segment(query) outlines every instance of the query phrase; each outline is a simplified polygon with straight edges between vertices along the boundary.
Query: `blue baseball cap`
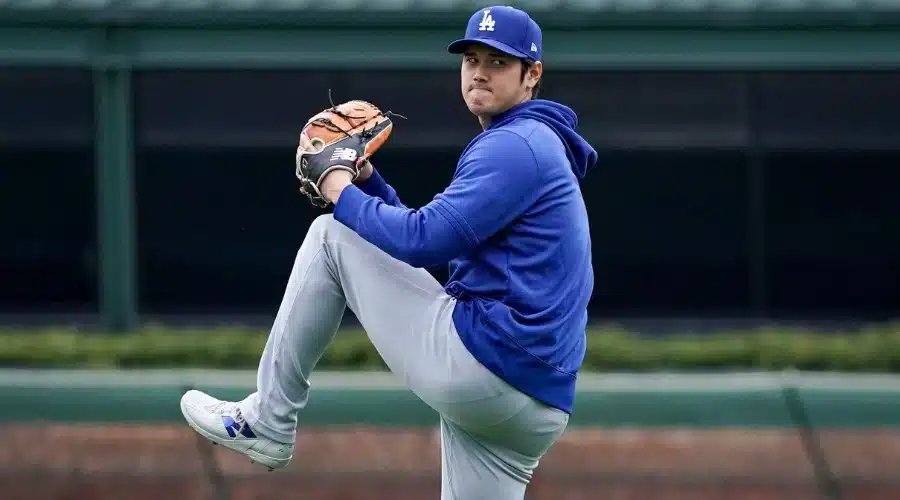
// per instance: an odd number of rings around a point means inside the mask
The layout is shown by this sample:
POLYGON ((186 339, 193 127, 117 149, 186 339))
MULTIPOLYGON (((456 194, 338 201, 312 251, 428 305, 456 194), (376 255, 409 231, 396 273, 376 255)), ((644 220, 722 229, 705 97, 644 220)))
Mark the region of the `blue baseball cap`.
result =
POLYGON ((455 54, 462 54, 471 43, 481 43, 513 56, 534 61, 540 61, 542 54, 542 33, 540 27, 526 12, 509 6, 493 6, 483 8, 472 15, 468 22, 464 38, 452 42, 448 47, 449 52, 455 54))

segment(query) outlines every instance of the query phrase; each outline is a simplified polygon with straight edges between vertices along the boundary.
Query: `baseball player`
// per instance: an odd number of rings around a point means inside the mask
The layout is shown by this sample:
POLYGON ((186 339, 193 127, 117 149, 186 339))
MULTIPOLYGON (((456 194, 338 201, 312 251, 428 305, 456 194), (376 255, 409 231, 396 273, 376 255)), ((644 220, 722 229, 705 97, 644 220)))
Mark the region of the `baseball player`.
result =
POLYGON ((297 425, 310 396, 310 374, 339 328, 346 306, 353 311, 390 370, 440 416, 442 463, 442 500, 521 500, 539 462, 566 428, 574 403, 576 378, 585 354, 587 307, 593 288, 589 223, 578 183, 597 160, 597 152, 576 131, 577 115, 567 106, 535 97, 543 71, 541 28, 527 13, 504 5, 477 10, 468 22, 464 37, 449 44, 448 52, 460 55, 461 96, 483 129, 463 150, 450 185, 420 209, 408 208, 370 162, 359 162, 384 140, 381 129, 299 148, 298 172, 307 193, 334 210, 314 220, 298 252, 258 367, 257 390, 239 402, 221 401, 195 389, 184 394, 180 406, 189 426, 206 438, 271 469, 284 468, 293 458, 297 425), (444 287, 423 268, 449 264, 449 279, 444 287))

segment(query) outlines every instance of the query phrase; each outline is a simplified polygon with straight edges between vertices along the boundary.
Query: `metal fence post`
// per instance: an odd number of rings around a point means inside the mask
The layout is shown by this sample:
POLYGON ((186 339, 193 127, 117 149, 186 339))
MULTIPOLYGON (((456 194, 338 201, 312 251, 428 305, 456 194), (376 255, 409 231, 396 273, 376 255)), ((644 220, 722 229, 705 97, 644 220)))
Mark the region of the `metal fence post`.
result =
POLYGON ((133 180, 134 168, 131 73, 127 64, 117 57, 118 47, 115 28, 100 28, 93 72, 96 133, 95 141, 96 153, 97 216, 100 260, 98 279, 100 306, 105 327, 109 330, 124 331, 133 329, 136 323, 135 200, 133 180))

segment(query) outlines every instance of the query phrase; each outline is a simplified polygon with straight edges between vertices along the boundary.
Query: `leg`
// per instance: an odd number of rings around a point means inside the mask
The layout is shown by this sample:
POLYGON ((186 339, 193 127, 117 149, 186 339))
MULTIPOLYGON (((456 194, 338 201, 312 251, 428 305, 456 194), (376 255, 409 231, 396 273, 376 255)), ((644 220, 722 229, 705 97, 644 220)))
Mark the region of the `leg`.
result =
POLYGON ((201 434, 272 468, 285 466, 291 457, 299 410, 305 406, 309 396, 309 376, 336 332, 346 306, 354 312, 390 369, 406 381, 409 388, 441 415, 447 430, 444 441, 445 499, 480 498, 519 499, 539 459, 563 430, 569 418, 562 412, 546 408, 499 379, 474 359, 459 339, 451 320, 454 300, 427 271, 413 268, 388 256, 327 215, 316 219, 299 251, 283 299, 259 364, 257 391, 237 404, 222 402, 193 390, 182 399, 182 409, 189 423, 201 434), (477 479, 494 476, 498 481, 477 479))
POLYGON ((241 404, 244 416, 262 434, 283 442, 293 442, 299 412, 308 401, 310 386, 308 378, 336 333, 346 305, 357 316, 373 344, 392 372, 407 380, 423 377, 423 369, 432 365, 430 354, 434 354, 435 339, 447 334, 446 327, 441 332, 440 323, 449 323, 453 300, 427 271, 415 268, 392 258, 369 243, 328 215, 317 218, 298 253, 284 297, 259 365, 257 384, 259 389, 241 404))
POLYGON ((562 432, 565 426, 565 418, 553 413, 549 418, 545 434, 541 435, 540 429, 521 429, 518 434, 518 442, 499 443, 490 437, 473 433, 445 419, 441 419, 442 475, 441 500, 522 500, 536 468, 545 451, 562 432), (522 449, 536 446, 545 450, 536 452, 522 449))
POLYGON ((442 473, 441 500, 519 500, 523 499, 530 477, 531 464, 511 465, 510 461, 467 433, 464 429, 442 418, 441 425, 442 473))
POLYGON ((456 386, 441 411, 442 485, 441 500, 522 500, 540 460, 565 430, 569 417, 565 412, 547 406, 518 391, 504 382, 477 363, 457 338, 451 337, 448 346, 449 365, 472 381, 469 386, 477 389, 463 392, 456 386))
MULTIPOLYGON (((426 270, 413 268, 385 254, 327 215, 316 218, 299 250, 280 306, 260 361, 257 379, 257 391, 236 405, 224 404, 197 391, 186 394, 182 401, 183 412, 193 427, 212 440, 248 454, 249 438, 240 432, 248 428, 259 444, 259 437, 284 445, 276 450, 292 450, 296 429, 298 412, 305 406, 309 396, 309 376, 338 329, 345 307, 349 307, 358 317, 373 343, 392 371, 408 381, 413 388, 441 387, 440 372, 433 372, 433 366, 439 365, 452 322, 451 316, 455 299, 445 294, 439 283, 426 270), (235 426, 230 432, 222 426, 222 418, 231 418, 235 426)), ((286 465, 289 457, 282 451, 280 460, 262 460, 278 467, 286 465)))

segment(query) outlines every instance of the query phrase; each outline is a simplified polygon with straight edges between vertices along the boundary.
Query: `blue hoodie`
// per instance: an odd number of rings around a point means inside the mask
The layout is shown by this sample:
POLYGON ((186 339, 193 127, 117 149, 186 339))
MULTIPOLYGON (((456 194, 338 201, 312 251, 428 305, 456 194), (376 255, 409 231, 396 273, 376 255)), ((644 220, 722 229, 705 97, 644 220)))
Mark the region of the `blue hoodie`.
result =
POLYGON ((529 100, 495 117, 489 127, 471 141, 461 155, 450 186, 419 210, 405 208, 394 191, 377 172, 366 182, 345 189, 334 208, 334 217, 386 253, 417 268, 449 264, 449 279, 444 289, 458 300, 452 316, 462 342, 483 365, 517 389, 563 411, 571 412, 574 403, 576 376, 585 356, 587 306, 593 290, 593 275, 588 217, 578 183, 597 160, 597 153, 575 130, 578 116, 566 106, 547 100, 529 100))

